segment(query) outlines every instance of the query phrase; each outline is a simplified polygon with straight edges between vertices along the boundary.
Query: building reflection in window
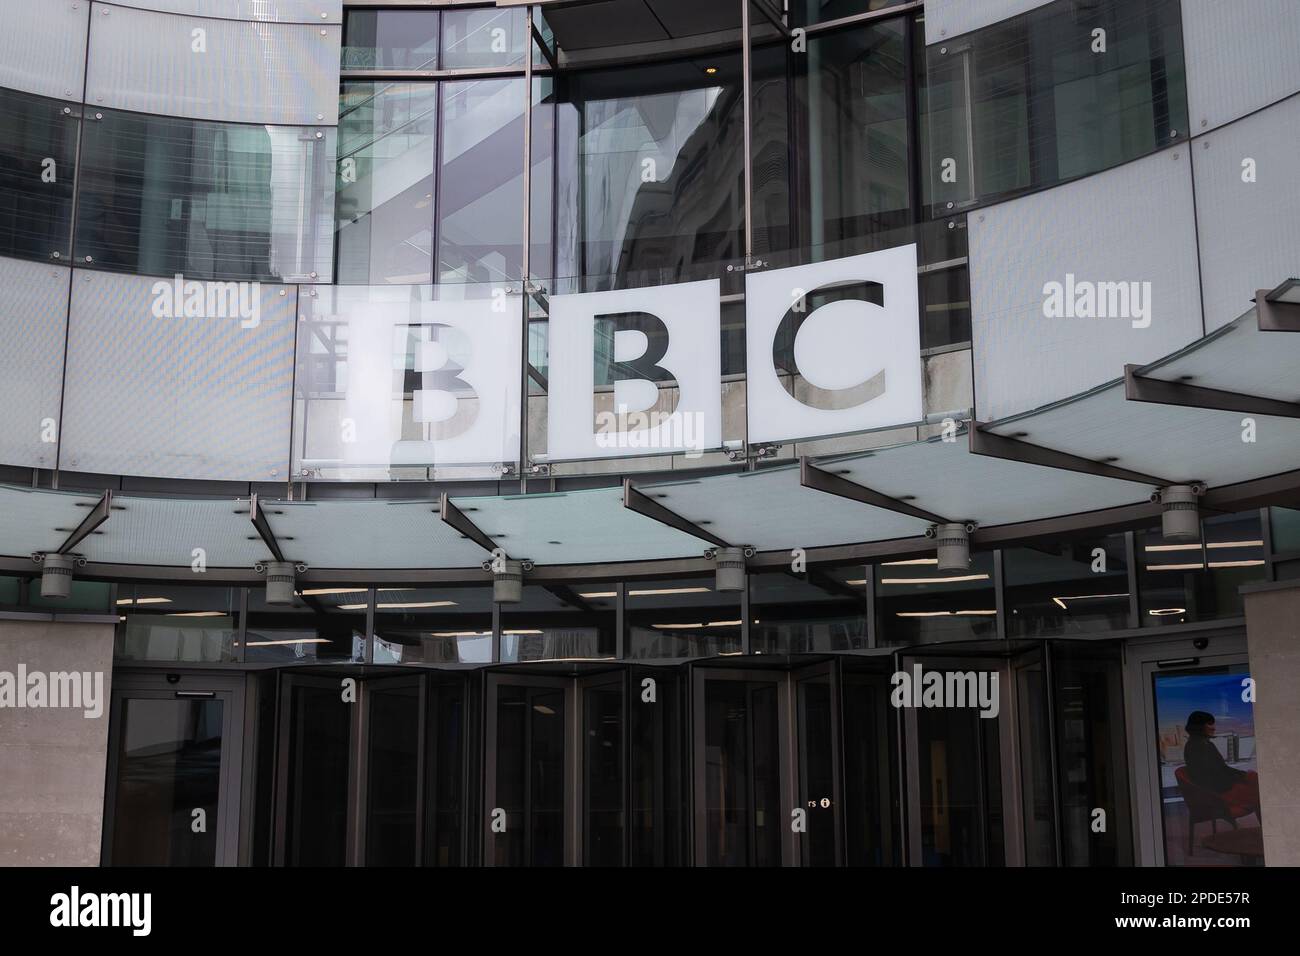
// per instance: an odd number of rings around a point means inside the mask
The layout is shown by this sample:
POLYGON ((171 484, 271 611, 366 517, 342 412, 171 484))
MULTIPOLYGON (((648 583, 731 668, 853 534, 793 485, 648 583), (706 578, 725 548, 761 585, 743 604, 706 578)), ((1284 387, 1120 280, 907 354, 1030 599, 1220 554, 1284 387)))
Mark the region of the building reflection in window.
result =
POLYGON ((716 592, 714 577, 701 577, 628 582, 625 610, 628 631, 626 657, 642 659, 675 659, 740 654, 742 647, 741 597, 739 593, 716 592))
POLYGON ((1008 637, 1068 636, 1072 634, 1122 629, 1128 626, 1130 602, 1126 540, 1122 533, 1103 537, 1059 540, 1030 547, 1012 548, 1003 551, 1008 637))
POLYGON ((1258 512, 1211 516, 1202 521, 1202 542, 1167 541, 1158 527, 1136 532, 1142 626, 1154 627, 1241 616, 1245 611, 1238 589, 1243 584, 1266 579, 1266 567, 1262 530, 1258 512))
POLYGON ((617 645, 615 639, 617 596, 617 585, 583 582, 575 585, 531 585, 524 587, 521 603, 501 606, 501 661, 506 662, 523 661, 613 659, 617 645))
POLYGON ((486 663, 492 660, 493 613, 491 588, 486 586, 472 587, 402 588, 378 588, 375 595, 375 663, 486 663))
POLYGON ((969 570, 958 572, 940 572, 935 558, 920 558, 884 563, 875 568, 880 644, 904 644, 991 638, 996 636, 996 603, 993 578, 993 557, 991 553, 973 553, 969 570))

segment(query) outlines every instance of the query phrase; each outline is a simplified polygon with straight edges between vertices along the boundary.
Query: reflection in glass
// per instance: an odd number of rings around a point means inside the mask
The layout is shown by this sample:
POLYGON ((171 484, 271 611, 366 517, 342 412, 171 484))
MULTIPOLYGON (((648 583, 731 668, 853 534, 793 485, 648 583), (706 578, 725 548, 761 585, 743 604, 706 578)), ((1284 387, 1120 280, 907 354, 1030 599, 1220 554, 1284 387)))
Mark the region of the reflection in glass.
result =
POLYGON ((864 13, 872 12, 908 2, 908 0, 792 0, 789 6, 794 18, 794 25, 803 26, 831 21, 864 13))
POLYGON ((1020 753, 1022 810, 1026 866, 1050 866, 1056 863, 1050 728, 1044 670, 1041 657, 1031 663, 1021 664, 1015 669, 1019 695, 1017 712, 1020 753))
POLYGON ((116 636, 115 659, 200 662, 229 662, 237 660, 238 622, 240 591, 234 588, 181 587, 125 584, 118 587, 117 609, 120 621, 116 636))
POLYGON ((248 617, 245 654, 245 661, 307 664, 322 661, 363 661, 365 656, 366 590, 341 586, 308 588, 296 593, 293 606, 267 605, 263 588, 251 588, 248 592, 248 617))
POLYGON ((441 83, 442 117, 437 216, 439 282, 483 282, 519 280, 522 267, 523 140, 524 84, 521 79, 484 79, 441 83))
POLYGON ((1114 534, 1101 538, 1086 538, 1057 541, 1035 547, 1014 548, 1003 550, 1005 591, 1008 616, 1007 633, 1009 637, 1046 637, 1127 628, 1130 602, 1126 543, 1124 534, 1114 534))
POLYGON ((216 860, 222 743, 223 702, 219 700, 126 698, 121 701, 121 727, 114 807, 112 861, 115 866, 169 865, 174 866, 212 866, 216 860), (203 809, 209 826, 197 834, 192 827, 195 809, 203 809))
POLYGON ((343 82, 340 105, 336 203, 338 274, 339 284, 419 284, 432 282, 433 211, 437 84, 394 82, 343 82))
POLYGON ((799 791, 797 806, 805 808, 807 829, 799 842, 803 866, 836 866, 836 818, 840 810, 835 804, 834 744, 835 740, 832 713, 832 694, 829 674, 800 680, 797 684, 797 707, 799 791))
POLYGON ((490 587, 441 587, 436 589, 416 588, 381 588, 376 591, 374 663, 486 663, 492 660, 492 593, 490 587))
POLYGON ((630 866, 684 865, 685 860, 685 841, 689 785, 684 731, 685 681, 679 669, 629 667, 632 706, 628 713, 628 733, 630 866), (646 678, 654 681, 656 699, 653 706, 645 705, 643 698, 646 678))
POLYGON ((704 761, 706 866, 775 866, 781 863, 780 839, 783 816, 779 803, 779 767, 777 693, 775 684, 730 680, 704 680, 704 761))
POLYGON ((993 556, 989 553, 972 553, 970 570, 954 573, 938 571, 936 558, 921 558, 883 563, 875 569, 881 644, 906 644, 926 642, 992 638, 996 633, 996 602, 993 584, 993 556))
POLYGON ((807 123, 810 155, 810 242, 817 258, 831 258, 862 250, 848 241, 883 230, 903 226, 911 222, 907 114, 906 29, 900 18, 808 38, 807 56, 797 60, 806 71, 800 82, 800 106, 807 123))
POLYGON ((289 677, 286 683, 287 705, 286 726, 288 761, 282 807, 283 817, 283 863, 292 866, 341 866, 345 864, 348 823, 348 792, 351 704, 344 701, 337 680, 313 683, 289 677))
POLYGON ((739 594, 716 592, 714 577, 705 577, 628 582, 625 609, 628 631, 626 655, 631 658, 660 659, 740 654, 742 621, 739 594))
POLYGON ((590 687, 584 690, 583 771, 584 864, 590 866, 619 866, 623 864, 623 822, 624 818, 623 771, 623 686, 621 680, 610 684, 590 687))
POLYGON ((74 252, 77 262, 92 262, 97 267, 139 274, 237 280, 330 278, 332 271, 332 239, 334 130, 229 124, 167 118, 104 110, 102 120, 84 122, 74 252))
POLYGON ((466 765, 465 750, 466 728, 466 693, 464 683, 457 681, 432 683, 429 711, 433 716, 433 725, 427 729, 427 791, 433 799, 426 804, 425 866, 454 866, 463 864, 464 796, 466 765))
POLYGON ((615 652, 616 607, 617 585, 584 582, 580 585, 525 586, 520 603, 501 606, 501 661, 506 662, 548 660, 613 659, 615 652))
POLYGON ((891 687, 885 659, 876 669, 864 661, 845 658, 842 688, 845 785, 844 825, 846 837, 846 859, 849 866, 888 866, 900 863, 900 850, 894 837, 898 816, 898 772, 891 717, 899 712, 888 704, 891 687))
POLYGON ((757 654, 826 652, 865 649, 867 645, 867 595, 861 566, 846 569, 812 569, 804 575, 782 572, 750 574, 751 651, 757 654))
POLYGON ((523 64, 527 42, 527 31, 524 10, 520 7, 499 10, 491 8, 443 11, 442 29, 443 35, 441 69, 452 69, 519 66, 523 64))
POLYGON ((369 744, 367 770, 369 776, 366 803, 366 838, 365 849, 367 865, 408 866, 415 864, 419 734, 419 685, 415 682, 400 683, 376 681, 368 685, 369 744))
POLYGON ((396 9, 366 10, 351 9, 345 11, 342 70, 380 69, 387 70, 434 70, 437 64, 439 13, 435 10, 406 10, 396 9))
POLYGON ((497 736, 496 803, 506 811, 506 832, 493 834, 492 846, 496 865, 560 866, 564 864, 564 754, 565 692, 561 689, 502 684, 497 692, 497 736))
POLYGON ((68 260, 78 125, 78 119, 64 113, 65 103, 14 91, 0 89, 0 255, 37 260, 68 260))
POLYGON ((1239 616, 1245 611, 1238 589, 1243 584, 1264 579, 1266 574, 1262 532, 1258 511, 1231 515, 1218 515, 1202 520, 1202 542, 1166 541, 1158 527, 1136 533, 1142 626, 1153 627, 1239 616))
POLYGON ((1188 135, 1188 125, 1179 4, 1174 0, 1097 0, 1082 17, 1073 4, 1052 3, 968 35, 961 47, 934 44, 926 48, 927 76, 921 100, 923 135, 926 139, 926 201, 941 215, 949 202, 987 201, 1031 189, 1041 189, 1143 156, 1188 135), (1105 30, 1105 50, 1096 49, 1096 29, 1105 30))

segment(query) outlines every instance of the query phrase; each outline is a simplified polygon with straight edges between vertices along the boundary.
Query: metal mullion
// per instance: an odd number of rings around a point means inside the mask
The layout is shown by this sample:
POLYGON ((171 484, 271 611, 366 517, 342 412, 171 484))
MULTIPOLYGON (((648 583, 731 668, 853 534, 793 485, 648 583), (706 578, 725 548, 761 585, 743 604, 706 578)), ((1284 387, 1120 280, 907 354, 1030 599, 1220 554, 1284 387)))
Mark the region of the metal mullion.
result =
POLYGON ((1129 598, 1128 629, 1135 630, 1141 627, 1140 610, 1138 562, 1136 548, 1136 533, 1128 530, 1125 534, 1125 541, 1129 598))
POLYGON ((415 808, 415 833, 414 866, 423 866, 425 861, 426 819, 425 809, 427 793, 426 780, 429 771, 427 722, 429 713, 428 702, 430 692, 428 674, 422 674, 417 677, 418 698, 417 707, 417 762, 415 808))
POLYGON ((365 632, 366 630, 363 659, 366 664, 372 664, 374 660, 375 628, 377 589, 373 586, 367 589, 367 602, 365 632))
POLYGON ((752 135, 752 111, 751 107, 752 87, 752 39, 750 35, 750 0, 740 0, 742 8, 742 112, 743 134, 743 202, 745 267, 749 266, 753 251, 753 230, 752 201, 753 188, 752 135))
POLYGON ((1271 524, 1271 507, 1264 506, 1259 509, 1259 516, 1265 563, 1265 581, 1276 581, 1276 573, 1271 524))
POLYGON ((246 658, 248 611, 248 589, 244 587, 238 587, 238 625, 237 629, 238 651, 236 659, 238 663, 242 664, 246 662, 246 658))
POLYGON ((1054 864, 1059 867, 1064 865, 1064 851, 1059 780, 1056 709, 1054 654, 1055 642, 1049 640, 1043 645, 1042 654, 1047 712, 1047 734, 1049 742, 1049 770, 1051 781, 1052 807, 1053 808, 1054 864))
POLYGON ((920 153, 918 94, 916 79, 916 16, 906 16, 904 20, 904 53, 906 129, 907 148, 911 159, 907 165, 908 177, 908 192, 911 209, 910 221, 915 225, 921 222, 922 202, 919 171, 923 168, 920 153))
POLYGON ((1003 641, 1007 640, 1007 616, 1005 594, 1005 584, 1003 552, 1000 548, 994 550, 992 556, 993 560, 995 601, 995 634, 997 640, 1003 641))
POLYGON ((864 586, 866 594, 867 648, 875 648, 880 646, 880 640, 879 625, 877 619, 877 601, 875 585, 876 579, 876 565, 867 563, 864 567, 864 586))
POLYGON ((741 652, 743 656, 749 656, 752 650, 751 637, 750 602, 750 590, 752 575, 745 573, 745 585, 741 593, 741 614, 742 618, 741 645, 741 652))
POLYGON ((847 802, 845 796, 845 764, 842 702, 844 681, 843 676, 842 657, 836 656, 829 664, 832 731, 833 788, 832 792, 835 856, 836 866, 847 866, 847 802))
POLYGON ((532 131, 533 69, 532 44, 535 31, 532 6, 527 6, 525 13, 525 32, 529 39, 526 45, 524 69, 523 160, 522 178, 523 196, 523 214, 521 252, 521 336, 520 435, 517 467, 521 494, 527 494, 527 464, 529 378, 529 335, 531 268, 532 131))
POLYGON ((626 581, 619 581, 616 586, 616 617, 615 656, 616 660, 623 661, 626 657, 625 617, 627 588, 626 581))

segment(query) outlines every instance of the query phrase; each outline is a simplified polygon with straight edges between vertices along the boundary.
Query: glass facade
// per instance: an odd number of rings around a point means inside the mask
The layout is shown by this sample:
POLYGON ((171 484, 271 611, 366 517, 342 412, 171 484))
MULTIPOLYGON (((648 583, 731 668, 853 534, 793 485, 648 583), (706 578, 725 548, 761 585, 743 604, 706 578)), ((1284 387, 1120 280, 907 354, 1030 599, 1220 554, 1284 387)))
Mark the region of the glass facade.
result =
POLYGON ((9 90, 0 90, 0 256, 53 261, 68 261, 79 120, 65 103, 9 90))

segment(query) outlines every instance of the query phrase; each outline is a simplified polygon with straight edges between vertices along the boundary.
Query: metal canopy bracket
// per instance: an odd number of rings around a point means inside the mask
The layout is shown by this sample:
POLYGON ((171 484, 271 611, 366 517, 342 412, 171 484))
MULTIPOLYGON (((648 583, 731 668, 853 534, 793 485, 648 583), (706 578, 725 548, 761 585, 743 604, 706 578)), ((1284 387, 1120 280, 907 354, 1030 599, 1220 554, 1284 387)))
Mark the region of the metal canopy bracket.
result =
POLYGON ((1253 415, 1300 418, 1300 404, 1246 394, 1199 386, 1183 382, 1175 382, 1139 375, 1140 366, 1125 365, 1125 400, 1159 404, 1218 410, 1253 415))
POLYGON ((499 546, 485 533, 480 529, 456 506, 451 502, 449 494, 444 492, 440 499, 439 515, 441 520, 468 539, 473 541, 489 553, 499 550, 499 546))
POLYGON ((1167 479, 1129 470, 1112 465, 987 431, 987 424, 974 421, 968 431, 968 449, 973 454, 1036 465, 1160 487, 1179 483, 1167 479))
POLYGON ((252 524, 276 561, 283 562, 287 560, 284 555, 264 513, 260 506, 258 496, 254 493, 250 498, 249 516, 252 524))
POLYGON ((625 478, 623 484, 623 507, 682 532, 707 541, 721 548, 732 547, 727 541, 672 511, 633 486, 630 479, 625 478))
POLYGON ((800 482, 803 487, 855 501, 893 512, 906 515, 935 524, 948 524, 949 519, 876 491, 836 474, 831 473, 815 466, 807 456, 800 458, 800 482))
POLYGON ((83 540, 91 534, 108 519, 113 509, 111 490, 105 490, 98 502, 69 535, 55 552, 59 554, 69 554, 83 540))
POLYGON ((1264 331, 1300 332, 1300 303, 1272 300, 1268 297, 1297 280, 1290 280, 1277 290, 1257 290, 1255 299, 1258 329, 1264 331))

